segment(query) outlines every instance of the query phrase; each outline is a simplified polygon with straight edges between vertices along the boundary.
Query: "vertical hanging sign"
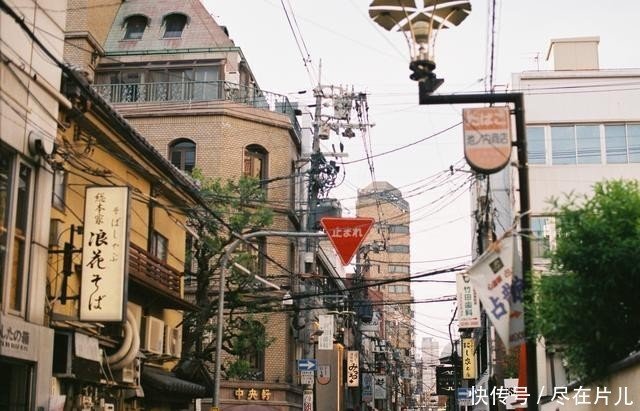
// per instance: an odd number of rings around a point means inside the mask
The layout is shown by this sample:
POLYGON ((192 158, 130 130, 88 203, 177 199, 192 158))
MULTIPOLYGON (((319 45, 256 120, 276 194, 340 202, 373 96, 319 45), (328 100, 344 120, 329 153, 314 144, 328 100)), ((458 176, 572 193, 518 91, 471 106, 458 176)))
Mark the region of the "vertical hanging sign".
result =
POLYGON ((359 351, 347 351, 347 387, 359 387, 359 351))
POLYGON ((85 193, 84 228, 82 254, 82 268, 80 298, 80 321, 124 321, 124 309, 127 297, 128 227, 129 203, 129 188, 113 186, 103 187, 94 186, 86 188, 85 193))
POLYGON ((462 338, 462 357, 463 379, 476 379, 476 369, 475 346, 475 341, 471 338, 462 338))
POLYGON ((322 334, 318 338, 318 350, 333 350, 334 319, 332 315, 323 314, 318 316, 319 322, 319 329, 322 330, 322 334))
POLYGON ((478 297, 474 287, 472 285, 469 276, 465 274, 461 274, 456 277, 457 291, 458 317, 460 329, 479 328, 481 325, 481 321, 480 306, 478 297))

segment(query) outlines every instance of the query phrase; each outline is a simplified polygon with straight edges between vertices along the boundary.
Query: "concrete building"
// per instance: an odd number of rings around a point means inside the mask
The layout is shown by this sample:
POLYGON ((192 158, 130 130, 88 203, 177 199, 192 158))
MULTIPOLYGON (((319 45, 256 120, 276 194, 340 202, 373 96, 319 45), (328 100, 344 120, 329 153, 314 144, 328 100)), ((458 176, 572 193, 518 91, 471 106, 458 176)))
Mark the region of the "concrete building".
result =
MULTIPOLYGON (((550 200, 572 193, 590 195, 595 182, 612 179, 638 179, 640 175, 640 114, 636 108, 640 102, 640 93, 629 85, 640 81, 640 69, 600 69, 598 53, 599 37, 551 39, 547 57, 552 69, 515 73, 512 78, 512 91, 524 93, 532 234, 531 251, 534 271, 544 272, 549 267, 548 251, 554 247, 556 233, 550 200)), ((489 197, 482 197, 486 191, 486 182, 479 183, 474 202, 491 206, 493 218, 491 222, 492 234, 498 237, 512 225, 518 208, 517 174, 513 169, 506 169, 488 178, 491 189, 489 197)), ((537 384, 542 401, 540 410, 571 410, 571 403, 547 402, 556 387, 567 387, 572 382, 563 365, 562 355, 541 342, 537 348, 537 384)), ((625 361, 625 366, 604 385, 626 386, 638 372, 637 359, 625 361)), ((495 357, 483 349, 481 355, 489 359, 483 361, 495 362, 495 357)), ((580 409, 601 409, 592 404, 579 406, 580 409)), ((490 376, 485 373, 478 379, 485 383, 490 376)), ((482 342, 481 347, 491 347, 495 342, 488 345, 482 342)), ((629 400, 638 401, 637 393, 629 400)), ((497 386, 504 384, 498 380, 497 386)))
POLYGON ((439 365, 440 349, 438 341, 432 337, 423 337, 421 343, 422 368, 423 398, 426 401, 427 405, 437 405, 436 384, 436 366, 439 365))
POLYGON ((69 105, 69 101, 58 92, 60 88, 61 68, 56 63, 62 61, 65 14, 66 1, 53 0, 47 3, 47 9, 39 8, 36 1, 0 2, 0 388, 0 409, 48 409, 52 363, 51 351, 42 347, 53 347, 54 336, 46 317, 48 306, 47 274, 49 227, 53 181, 53 171, 47 160, 53 151, 58 121, 58 104, 69 105), (38 45, 33 35, 45 31, 51 35, 38 45))
POLYGON ((394 362, 394 370, 387 369, 387 393, 389 397, 389 404, 408 406, 413 393, 411 385, 411 366, 415 358, 413 312, 411 306, 413 298, 409 281, 403 280, 410 276, 410 211, 408 202, 402 198, 401 191, 385 181, 376 181, 359 190, 356 205, 357 217, 372 217, 376 222, 362 244, 376 245, 379 251, 375 256, 375 261, 365 275, 365 281, 398 280, 384 285, 374 287, 383 294, 383 300, 390 303, 383 308, 384 326, 384 336, 391 356, 390 360, 394 362))
MULTIPOLYGON (((553 247, 555 231, 548 201, 552 196, 559 197, 567 193, 590 194, 594 183, 610 179, 640 179, 640 114, 637 109, 640 102, 640 92, 629 85, 640 81, 640 69, 600 69, 598 54, 599 37, 552 39, 547 57, 553 64, 553 70, 517 73, 513 77, 513 89, 525 93, 531 205, 531 226, 536 238, 532 243, 533 265, 543 268, 546 264, 545 251, 553 247)), ((551 387, 568 385, 561 356, 540 345, 538 349, 538 387, 546 387, 546 395, 554 394, 551 387)), ((557 409, 558 403, 550 403, 541 409, 557 409)), ((637 392, 633 400, 640 401, 637 392)))

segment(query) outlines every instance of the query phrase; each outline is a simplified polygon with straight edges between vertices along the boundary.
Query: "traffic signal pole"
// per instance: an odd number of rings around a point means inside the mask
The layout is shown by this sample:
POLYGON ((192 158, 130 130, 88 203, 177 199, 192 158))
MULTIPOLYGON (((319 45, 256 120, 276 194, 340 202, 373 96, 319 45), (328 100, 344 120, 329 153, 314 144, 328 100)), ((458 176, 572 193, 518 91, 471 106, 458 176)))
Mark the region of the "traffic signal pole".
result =
MULTIPOLYGON (((517 156, 520 211, 520 221, 522 253, 523 285, 525 291, 531 287, 531 274, 532 264, 529 235, 530 231, 530 200, 525 115, 524 110, 524 93, 492 93, 470 94, 430 95, 431 91, 425 83, 419 81, 419 105, 461 104, 487 104, 502 103, 513 104, 516 127, 516 139, 515 143, 517 156)), ((527 411, 538 411, 537 399, 538 395, 536 342, 534 336, 527 334, 526 349, 527 379, 527 386, 530 396, 527 402, 527 411)), ((531 293, 525 292, 524 296, 526 305, 530 305, 532 297, 531 293)))

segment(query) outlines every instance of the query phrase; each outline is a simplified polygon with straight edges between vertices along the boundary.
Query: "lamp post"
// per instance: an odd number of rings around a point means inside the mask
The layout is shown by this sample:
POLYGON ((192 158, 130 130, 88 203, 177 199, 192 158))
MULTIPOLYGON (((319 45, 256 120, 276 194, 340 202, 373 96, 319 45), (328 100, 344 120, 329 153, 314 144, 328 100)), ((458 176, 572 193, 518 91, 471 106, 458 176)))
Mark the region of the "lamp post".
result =
POLYGON ((220 407, 220 385, 222 338, 224 330, 224 300, 227 268, 232 254, 239 245, 252 238, 265 237, 314 238, 323 238, 327 236, 325 232, 296 232, 274 231, 258 231, 242 235, 238 235, 236 239, 227 246, 220 263, 220 273, 218 303, 216 344, 215 359, 215 373, 214 378, 213 407, 219 409, 220 407))
POLYGON ((410 78, 418 83, 420 89, 432 94, 445 80, 436 77, 435 71, 435 41, 440 30, 450 28, 458 25, 471 13, 471 3, 467 0, 373 0, 369 7, 369 15, 375 22, 388 31, 398 31, 402 32, 409 48, 411 61, 409 67, 412 72, 410 78))
MULTIPOLYGON (((520 221, 522 253, 523 288, 528 291, 530 285, 530 273, 532 266, 530 246, 530 205, 527 148, 526 139, 526 125, 524 113, 524 98, 522 93, 495 93, 471 94, 433 95, 434 90, 442 84, 444 80, 438 79, 433 71, 436 67, 433 53, 438 30, 460 24, 472 10, 468 0, 373 0, 369 8, 369 15, 374 21, 387 30, 395 30, 403 32, 411 52, 410 68, 413 72, 410 77, 419 83, 419 105, 458 104, 491 104, 500 103, 513 104, 516 127, 516 141, 511 143, 515 147, 518 171, 520 210, 520 221)), ((529 393, 538 394, 536 341, 529 335, 526 344, 527 385, 529 393)), ((536 401, 528 401, 527 411, 537 411, 538 407, 536 401)), ((524 291, 525 303, 532 298, 531 293, 524 291)))

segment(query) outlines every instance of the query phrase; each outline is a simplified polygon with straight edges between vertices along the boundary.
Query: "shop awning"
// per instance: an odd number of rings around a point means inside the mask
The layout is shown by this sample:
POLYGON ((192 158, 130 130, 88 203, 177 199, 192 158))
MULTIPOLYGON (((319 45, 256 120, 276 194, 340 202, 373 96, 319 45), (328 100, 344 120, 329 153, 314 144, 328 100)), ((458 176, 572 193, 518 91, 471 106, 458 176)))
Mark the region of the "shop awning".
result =
POLYGON ((206 389, 204 386, 176 377, 173 373, 147 366, 143 368, 142 375, 142 386, 146 393, 148 390, 160 392, 169 395, 176 394, 182 397, 187 396, 194 398, 204 397, 206 394, 206 389))

